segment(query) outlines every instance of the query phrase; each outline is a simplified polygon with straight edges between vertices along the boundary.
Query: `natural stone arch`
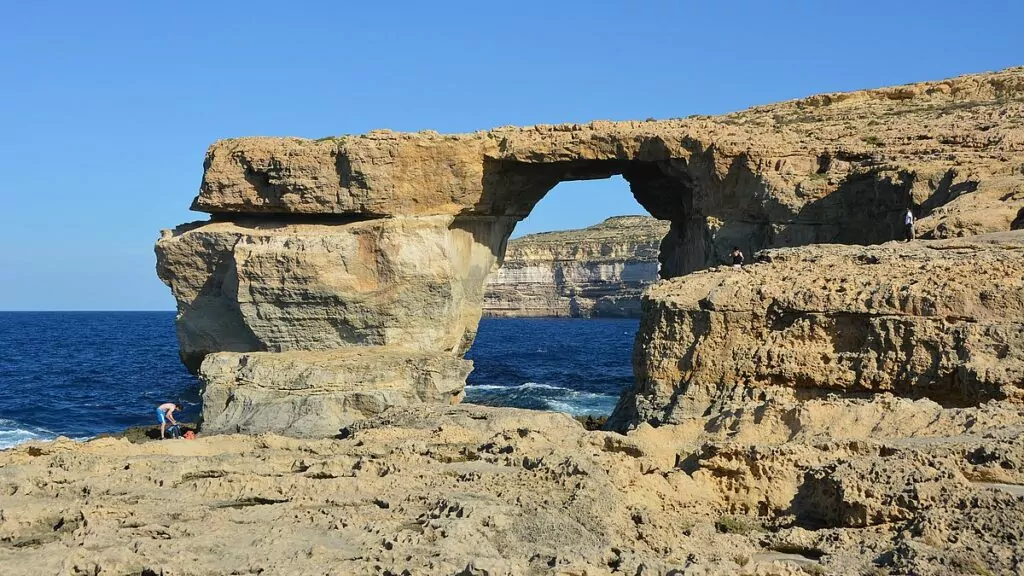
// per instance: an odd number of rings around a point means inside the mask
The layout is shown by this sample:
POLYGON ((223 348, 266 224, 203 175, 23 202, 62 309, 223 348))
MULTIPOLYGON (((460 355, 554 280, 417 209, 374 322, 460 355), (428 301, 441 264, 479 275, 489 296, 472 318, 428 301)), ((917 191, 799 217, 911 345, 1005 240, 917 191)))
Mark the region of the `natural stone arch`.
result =
MULTIPOLYGON (((179 333, 183 359, 207 383, 205 418, 218 430, 257 431, 271 429, 299 435, 323 435, 349 419, 376 413, 390 405, 421 401, 458 400, 469 365, 462 358, 476 335, 487 276, 501 259, 514 226, 559 182, 623 176, 636 200, 655 217, 672 222, 661 248, 661 276, 673 277, 720 262, 734 243, 751 252, 771 243, 805 244, 842 231, 851 222, 803 218, 830 190, 794 195, 779 166, 821 169, 818 156, 774 162, 717 142, 692 137, 690 125, 633 123, 452 136, 379 133, 337 140, 247 139, 218 142, 208 152, 203 186, 192 207, 212 212, 214 223, 177 229, 158 243, 158 270, 179 301, 179 333), (326 419, 327 428, 295 417, 299 413, 332 412, 345 415, 326 419), (434 367, 424 373, 403 369, 411 362, 434 367), (352 372, 372 375, 352 382, 352 372)), ((880 239, 890 233, 890 215, 907 196, 899 191, 859 212, 883 229, 871 233, 880 239)), ((873 228, 851 223, 861 234, 873 228)))
MULTIPOLYGON (((671 176, 661 167, 667 163, 654 161, 609 159, 542 162, 499 161, 487 159, 485 163, 484 184, 484 197, 494 200, 492 206, 516 222, 526 218, 545 195, 561 182, 603 179, 619 175, 625 179, 635 199, 648 213, 656 218, 673 222, 685 222, 692 213, 692 185, 687 174, 671 176)), ((668 277, 684 273, 675 266, 663 267, 663 271, 668 277)), ((503 256, 503 250, 495 255, 500 260, 503 256)), ((698 267, 696 263, 686 263, 698 267)))
MULTIPOLYGON (((724 262, 733 245, 739 245, 747 254, 769 246, 790 246, 824 242, 855 244, 876 244, 899 236, 898 218, 910 203, 910 185, 903 175, 868 171, 851 175, 820 199, 807 194, 807 200, 798 204, 779 191, 753 167, 746 153, 723 159, 721 152, 710 147, 696 150, 685 156, 660 159, 591 159, 548 162, 486 161, 483 189, 488 208, 518 221, 526 217, 545 194, 560 182, 606 178, 619 174, 628 182, 633 196, 653 217, 673 223, 670 233, 663 240, 660 256, 662 278, 671 278, 724 262)), ((822 175, 814 172, 814 180, 822 175)))
POLYGON ((1011 131, 990 127, 983 154, 974 140, 952 137, 919 146, 942 128, 944 110, 967 98, 997 102, 1020 92, 1020 74, 1007 74, 800 100, 715 118, 508 128, 462 135, 371 133, 365 135, 311 140, 292 138, 249 138, 216 142, 207 154, 203 184, 192 208, 211 213, 213 221, 168 232, 157 244, 158 271, 179 302, 178 328, 183 360, 202 373, 212 397, 226 399, 213 415, 221 429, 274 430, 305 436, 325 433, 276 415, 333 411, 333 423, 403 402, 457 400, 468 365, 461 358, 475 334, 486 276, 500 258, 514 226, 559 181, 623 175, 639 203, 654 216, 672 222, 661 251, 662 275, 670 277, 719 263, 734 244, 750 252, 763 247, 824 243, 877 243, 897 238, 905 208, 916 206, 924 235, 951 235, 1008 229, 1021 206, 1012 190, 1021 182, 1012 167, 1020 139, 1011 131), (919 111, 913 123, 872 128, 871 138, 849 128, 851 121, 884 116, 897 104, 900 114, 919 111), (428 371, 409 370, 410 363, 433 367, 428 371))

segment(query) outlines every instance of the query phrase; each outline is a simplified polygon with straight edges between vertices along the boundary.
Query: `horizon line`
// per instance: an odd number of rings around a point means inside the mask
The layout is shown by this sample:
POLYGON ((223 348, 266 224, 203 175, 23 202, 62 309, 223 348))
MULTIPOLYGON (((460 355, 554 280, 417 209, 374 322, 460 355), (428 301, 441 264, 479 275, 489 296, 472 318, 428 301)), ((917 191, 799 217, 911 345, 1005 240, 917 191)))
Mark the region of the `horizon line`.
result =
POLYGON ((40 309, 34 310, 24 309, 6 310, 0 309, 0 313, 47 313, 70 312, 90 313, 99 312, 176 312, 176 309, 40 309))

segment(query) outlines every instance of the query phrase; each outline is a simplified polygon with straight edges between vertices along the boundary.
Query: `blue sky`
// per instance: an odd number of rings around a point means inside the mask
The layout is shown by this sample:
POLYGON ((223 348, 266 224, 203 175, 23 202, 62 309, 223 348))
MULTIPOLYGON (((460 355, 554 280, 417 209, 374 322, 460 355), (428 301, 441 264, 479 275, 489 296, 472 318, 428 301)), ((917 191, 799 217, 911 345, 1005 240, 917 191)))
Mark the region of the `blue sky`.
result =
MULTIPOLYGON (((714 114, 825 91, 848 90, 939 78, 1024 64, 1024 4, 1015 0, 811 2, 668 1, 368 2, 10 2, 0 23, 0 310, 173 309, 170 293, 155 277, 152 246, 160 229, 206 217, 187 210, 200 182, 204 149, 215 139, 242 135, 319 136, 362 132, 376 128, 461 132, 506 125, 714 114)), ((622 180, 560 184, 516 232, 581 227, 612 215, 639 211, 622 180)))

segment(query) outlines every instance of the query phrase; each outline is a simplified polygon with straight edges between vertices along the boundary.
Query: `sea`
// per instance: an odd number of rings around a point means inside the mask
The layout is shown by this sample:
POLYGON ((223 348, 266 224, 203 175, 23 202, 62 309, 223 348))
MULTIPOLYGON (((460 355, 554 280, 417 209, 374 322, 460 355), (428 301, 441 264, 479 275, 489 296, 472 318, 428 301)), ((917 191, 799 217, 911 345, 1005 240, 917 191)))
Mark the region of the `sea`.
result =
MULTIPOLYGON (((198 380, 180 364, 174 324, 175 312, 0 312, 0 450, 31 440, 44 440, 62 436, 83 440, 102 434, 154 423, 155 406, 170 400, 183 405, 182 421, 195 421, 201 409, 198 380)), ((631 349, 639 321, 630 319, 482 319, 477 338, 467 357, 475 363, 467 382, 466 403, 559 411, 575 415, 610 415, 621 391, 632 382, 631 349)))

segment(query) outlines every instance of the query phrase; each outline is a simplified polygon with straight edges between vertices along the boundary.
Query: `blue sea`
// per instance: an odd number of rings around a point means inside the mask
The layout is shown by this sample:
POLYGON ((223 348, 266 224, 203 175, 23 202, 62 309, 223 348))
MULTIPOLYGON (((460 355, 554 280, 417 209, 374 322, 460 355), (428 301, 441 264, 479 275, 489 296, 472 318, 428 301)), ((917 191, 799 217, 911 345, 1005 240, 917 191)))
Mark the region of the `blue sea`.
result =
MULTIPOLYGON (((173 312, 0 312, 0 449, 35 439, 50 439, 59 435, 81 439, 130 427, 154 423, 155 406, 168 400, 184 404, 183 421, 196 419, 201 408, 198 381, 179 362, 173 312)), ((639 321, 635 320, 519 319, 483 319, 474 346, 467 355, 476 365, 468 380, 466 401, 480 404, 563 411, 576 415, 600 415, 610 413, 622 389, 631 383, 631 347, 639 321)))
POLYGON ((485 319, 481 321, 476 341, 466 357, 474 361, 474 369, 467 380, 466 401, 478 404, 559 411, 577 415, 609 415, 614 407, 622 390, 633 382, 631 358, 633 341, 640 322, 635 319, 485 319))

